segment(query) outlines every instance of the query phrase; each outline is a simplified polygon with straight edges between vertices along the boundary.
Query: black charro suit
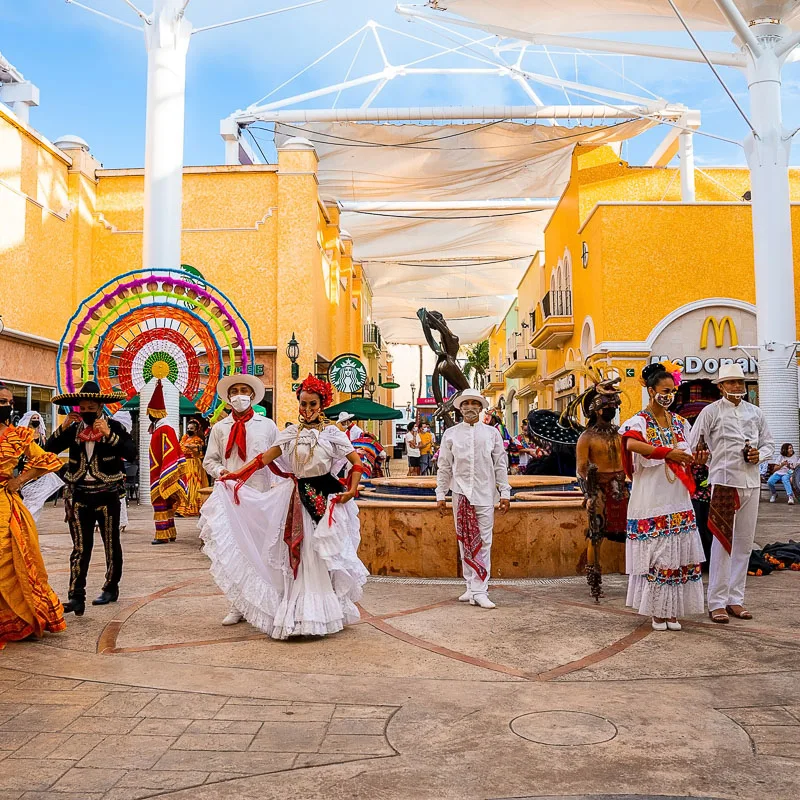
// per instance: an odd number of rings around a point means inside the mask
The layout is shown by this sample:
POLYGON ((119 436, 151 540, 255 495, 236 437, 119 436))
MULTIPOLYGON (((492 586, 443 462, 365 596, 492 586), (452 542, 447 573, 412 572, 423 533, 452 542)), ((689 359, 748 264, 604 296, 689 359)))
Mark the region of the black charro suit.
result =
POLYGON ((103 591, 116 596, 122 573, 123 558, 120 537, 120 499, 124 491, 125 474, 123 460, 135 461, 137 457, 136 445, 121 423, 105 417, 111 434, 92 444, 79 440, 78 435, 86 426, 82 423, 75 423, 65 427, 59 427, 47 441, 45 450, 56 453, 69 449, 69 462, 62 476, 67 485, 66 496, 67 514, 73 546, 70 562, 69 600, 81 603, 85 600, 85 588, 94 540, 94 526, 99 527, 105 551, 106 573, 103 591))

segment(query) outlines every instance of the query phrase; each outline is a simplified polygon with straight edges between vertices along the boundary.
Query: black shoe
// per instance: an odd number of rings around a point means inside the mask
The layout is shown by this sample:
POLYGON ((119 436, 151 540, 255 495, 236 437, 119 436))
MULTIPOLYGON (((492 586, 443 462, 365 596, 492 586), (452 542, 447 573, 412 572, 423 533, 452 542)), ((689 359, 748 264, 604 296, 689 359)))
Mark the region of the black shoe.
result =
POLYGON ((105 605, 113 602, 117 602, 119 594, 118 589, 113 591, 103 590, 99 597, 92 601, 92 605, 97 606, 105 605))
POLYGON ((64 613, 73 613, 77 616, 83 616, 85 612, 85 600, 75 600, 71 599, 63 604, 64 613))
POLYGON ((161 540, 155 539, 150 543, 153 545, 161 545, 166 544, 170 541, 168 540, 161 540))

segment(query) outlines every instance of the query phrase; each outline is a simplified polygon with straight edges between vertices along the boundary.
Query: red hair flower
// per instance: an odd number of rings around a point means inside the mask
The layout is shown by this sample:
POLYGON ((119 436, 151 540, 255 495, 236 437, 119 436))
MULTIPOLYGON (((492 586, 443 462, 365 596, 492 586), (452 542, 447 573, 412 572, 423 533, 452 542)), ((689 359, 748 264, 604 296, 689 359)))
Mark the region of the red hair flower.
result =
POLYGON ((333 390, 331 384, 321 380, 310 374, 301 384, 296 393, 298 398, 302 392, 311 393, 318 395, 320 399, 323 410, 331 404, 333 396, 333 390))

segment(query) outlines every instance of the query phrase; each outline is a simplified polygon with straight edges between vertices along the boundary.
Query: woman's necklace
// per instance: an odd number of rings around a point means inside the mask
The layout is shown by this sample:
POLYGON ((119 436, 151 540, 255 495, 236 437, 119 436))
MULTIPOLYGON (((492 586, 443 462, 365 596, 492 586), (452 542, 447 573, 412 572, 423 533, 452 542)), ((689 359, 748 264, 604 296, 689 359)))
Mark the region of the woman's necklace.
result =
MULTIPOLYGON (((659 421, 654 410, 651 406, 649 413, 654 423, 657 436, 660 444, 674 449, 676 443, 676 439, 672 422, 672 417, 670 413, 666 412, 668 426, 663 427, 659 421)), ((678 477, 674 474, 665 461, 664 466, 666 476, 669 483, 675 483, 678 477)))

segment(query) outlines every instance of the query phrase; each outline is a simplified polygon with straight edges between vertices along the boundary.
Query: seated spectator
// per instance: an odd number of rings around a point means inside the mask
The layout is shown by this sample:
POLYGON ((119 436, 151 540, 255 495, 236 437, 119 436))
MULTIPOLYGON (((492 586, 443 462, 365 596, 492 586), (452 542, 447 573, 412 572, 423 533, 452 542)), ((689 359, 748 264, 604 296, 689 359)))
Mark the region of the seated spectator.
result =
POLYGON ((780 454, 781 458, 777 462, 777 467, 767 481, 771 493, 770 500, 771 503, 776 501, 778 483, 782 482, 787 494, 789 505, 795 502, 791 480, 793 474, 798 465, 799 458, 795 457, 793 447, 791 443, 784 443, 781 447, 780 454))

